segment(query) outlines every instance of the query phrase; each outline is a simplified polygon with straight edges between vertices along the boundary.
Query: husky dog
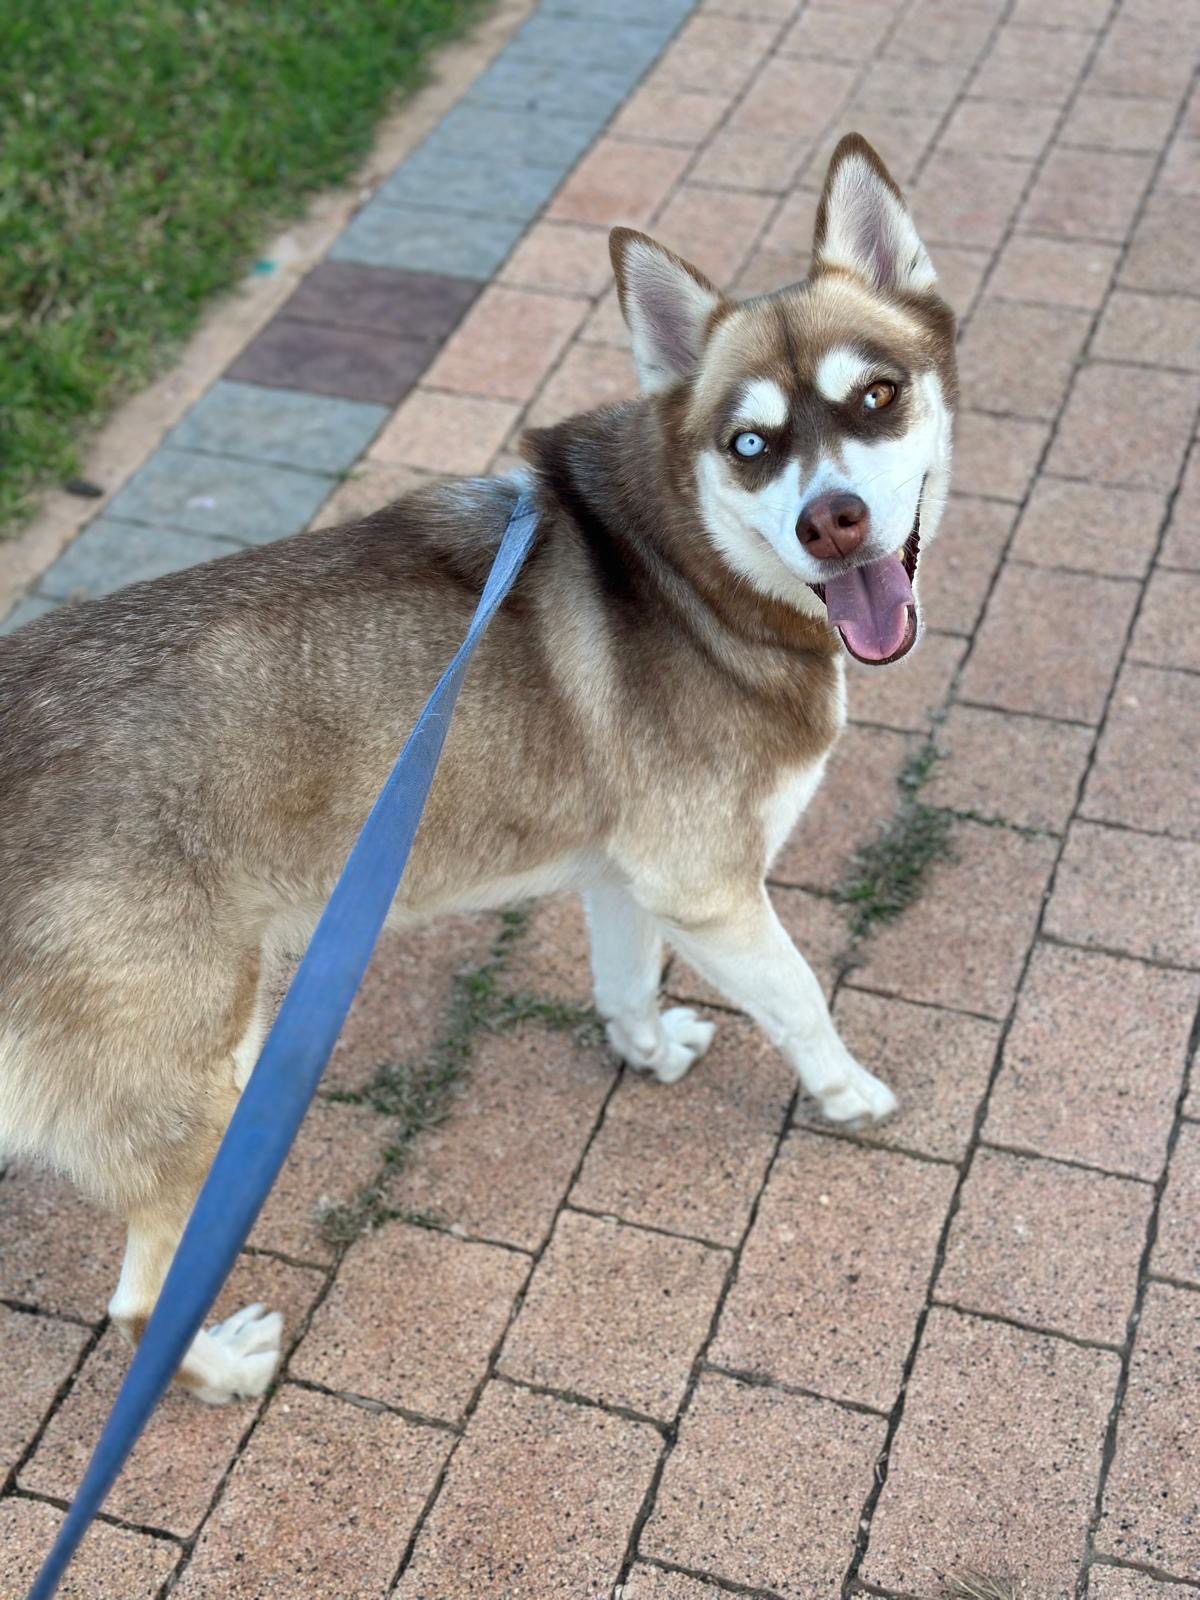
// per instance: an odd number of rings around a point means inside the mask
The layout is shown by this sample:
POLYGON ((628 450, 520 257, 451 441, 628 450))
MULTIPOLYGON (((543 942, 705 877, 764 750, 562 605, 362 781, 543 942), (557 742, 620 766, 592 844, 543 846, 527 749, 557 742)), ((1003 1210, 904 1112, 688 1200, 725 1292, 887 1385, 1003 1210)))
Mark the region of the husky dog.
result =
MULTIPOLYGON (((840 1122, 888 1116, 897 1102, 839 1040, 817 981, 776 918, 764 888, 765 869, 814 792, 844 717, 843 656, 882 665, 906 655, 921 633, 913 580, 947 498, 955 394, 954 321, 898 189, 871 147, 851 134, 834 153, 818 211, 810 280, 740 306, 650 237, 617 228, 610 249, 644 396, 529 433, 523 445, 540 520, 529 560, 474 657, 393 915, 399 922, 575 887, 586 895, 598 1008, 617 1056, 668 1083, 681 1077, 710 1044, 714 1026, 687 1009, 657 1009, 663 937, 773 1040, 828 1118, 840 1122)), ((132 1342, 141 1335, 190 1209, 265 1036, 270 952, 314 924, 394 757, 466 627, 520 487, 512 479, 457 481, 421 489, 360 522, 249 550, 39 619, 0 643, 0 1148, 54 1167, 127 1220, 127 1251, 109 1313, 132 1342)), ((254 1306, 196 1337, 178 1378, 206 1402, 262 1392, 279 1362, 281 1318, 254 1306)))

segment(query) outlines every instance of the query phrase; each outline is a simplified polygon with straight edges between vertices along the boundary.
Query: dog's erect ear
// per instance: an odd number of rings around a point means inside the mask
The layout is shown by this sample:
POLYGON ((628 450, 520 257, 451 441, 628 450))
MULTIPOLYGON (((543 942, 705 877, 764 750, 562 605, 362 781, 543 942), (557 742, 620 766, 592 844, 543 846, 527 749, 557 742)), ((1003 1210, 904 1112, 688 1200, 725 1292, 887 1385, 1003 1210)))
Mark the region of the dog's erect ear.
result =
POLYGON ((813 273, 833 268, 852 271, 883 292, 916 292, 933 287, 937 276, 897 185, 870 144, 860 135, 851 132, 840 141, 832 156, 816 217, 813 252, 813 273))
POLYGON ((726 302, 719 290, 695 268, 642 233, 626 228, 615 228, 610 235, 610 250, 622 312, 631 334, 634 358, 643 392, 659 392, 691 373, 699 359, 715 312, 726 302))

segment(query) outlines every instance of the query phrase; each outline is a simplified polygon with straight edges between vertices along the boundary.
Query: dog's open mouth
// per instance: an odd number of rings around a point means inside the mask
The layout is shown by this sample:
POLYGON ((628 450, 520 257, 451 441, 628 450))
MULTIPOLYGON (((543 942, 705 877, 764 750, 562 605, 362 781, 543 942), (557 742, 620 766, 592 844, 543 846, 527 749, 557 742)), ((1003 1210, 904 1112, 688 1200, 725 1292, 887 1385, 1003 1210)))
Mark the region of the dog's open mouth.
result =
POLYGON ((916 571, 920 544, 920 508, 902 551, 829 578, 824 584, 811 586, 825 604, 830 624, 836 627, 848 652, 857 660, 868 665, 885 665, 900 659, 912 648, 918 633, 918 610, 912 586, 916 571))

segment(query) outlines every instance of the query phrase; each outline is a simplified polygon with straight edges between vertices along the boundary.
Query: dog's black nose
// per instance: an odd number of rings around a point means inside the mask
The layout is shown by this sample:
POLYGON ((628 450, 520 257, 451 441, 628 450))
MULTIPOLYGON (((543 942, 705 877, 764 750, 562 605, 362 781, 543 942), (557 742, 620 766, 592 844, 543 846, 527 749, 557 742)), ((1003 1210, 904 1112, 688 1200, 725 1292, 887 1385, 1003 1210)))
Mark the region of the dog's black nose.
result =
POLYGON ((869 514, 867 506, 857 495, 840 492, 817 496, 802 509, 797 526, 797 535, 806 552, 818 560, 833 560, 848 557, 863 543, 869 531, 869 514))

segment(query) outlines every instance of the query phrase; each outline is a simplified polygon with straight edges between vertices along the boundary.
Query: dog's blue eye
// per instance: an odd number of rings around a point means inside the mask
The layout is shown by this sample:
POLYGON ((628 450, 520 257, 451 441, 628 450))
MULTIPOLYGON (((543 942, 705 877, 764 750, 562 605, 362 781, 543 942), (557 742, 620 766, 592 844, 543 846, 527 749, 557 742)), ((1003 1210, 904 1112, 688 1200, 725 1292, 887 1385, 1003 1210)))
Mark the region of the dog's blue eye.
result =
POLYGON ((755 457, 763 453, 767 448, 765 440, 756 433, 747 431, 737 435, 733 442, 733 448, 738 455, 745 458, 755 457))

